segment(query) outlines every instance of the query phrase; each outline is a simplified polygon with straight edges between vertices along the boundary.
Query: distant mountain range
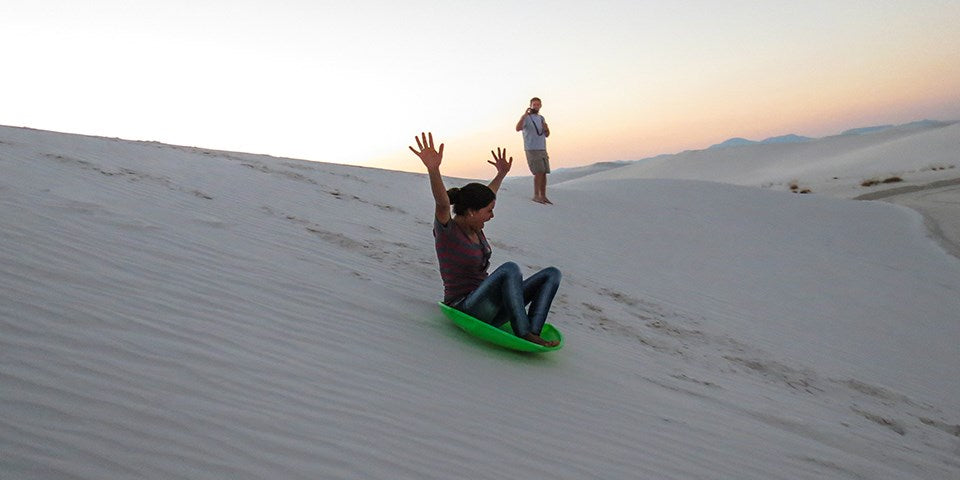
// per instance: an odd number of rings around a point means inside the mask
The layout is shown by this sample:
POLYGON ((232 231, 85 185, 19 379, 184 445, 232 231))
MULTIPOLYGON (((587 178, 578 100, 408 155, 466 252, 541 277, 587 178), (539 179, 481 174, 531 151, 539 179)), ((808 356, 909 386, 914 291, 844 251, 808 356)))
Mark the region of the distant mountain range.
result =
POLYGON ((760 141, 755 141, 737 137, 729 139, 719 144, 707 148, 709 149, 714 149, 735 147, 760 144, 774 144, 797 143, 813 140, 811 139, 813 138, 792 134, 774 137, 773 137, 760 141))
MULTIPOLYGON (((729 139, 721 143, 710 146, 706 150, 738 147, 751 145, 768 144, 778 144, 799 143, 814 140, 814 138, 791 134, 773 137, 760 141, 756 141, 738 137, 729 139)), ((862 135, 876 133, 895 128, 926 128, 947 126, 954 123, 931 120, 923 120, 901 125, 883 125, 866 127, 851 129, 844 131, 839 135, 862 135)))

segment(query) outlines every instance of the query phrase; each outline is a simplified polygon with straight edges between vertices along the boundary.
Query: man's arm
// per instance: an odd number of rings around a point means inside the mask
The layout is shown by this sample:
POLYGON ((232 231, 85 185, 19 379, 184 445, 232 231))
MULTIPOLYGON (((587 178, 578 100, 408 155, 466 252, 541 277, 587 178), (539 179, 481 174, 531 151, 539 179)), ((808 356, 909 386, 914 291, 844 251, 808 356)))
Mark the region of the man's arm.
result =
POLYGON ((519 132, 523 130, 524 124, 526 119, 528 115, 529 114, 525 112, 521 117, 516 126, 516 131, 518 131, 519 132))
POLYGON ((548 126, 545 120, 545 118, 543 118, 542 123, 543 123, 544 135, 545 137, 549 137, 550 135, 550 131, 548 126))

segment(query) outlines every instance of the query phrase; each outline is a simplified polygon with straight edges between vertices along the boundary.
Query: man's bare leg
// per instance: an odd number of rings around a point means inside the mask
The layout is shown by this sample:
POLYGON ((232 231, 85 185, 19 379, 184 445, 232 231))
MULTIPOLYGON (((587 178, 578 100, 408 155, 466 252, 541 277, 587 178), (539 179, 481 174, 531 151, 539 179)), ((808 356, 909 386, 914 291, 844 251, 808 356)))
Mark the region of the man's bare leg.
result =
POLYGON ((534 174, 534 194, 533 201, 540 203, 547 204, 553 204, 546 197, 545 193, 547 180, 545 173, 540 173, 538 174, 534 174))
POLYGON ((547 175, 547 173, 540 174, 541 178, 540 183, 540 197, 543 201, 543 203, 548 204, 552 204, 552 202, 548 199, 546 195, 547 179, 547 175))
POLYGON ((540 203, 545 203, 542 195, 541 194, 541 180, 542 174, 534 174, 533 177, 534 188, 534 192, 533 201, 540 203))

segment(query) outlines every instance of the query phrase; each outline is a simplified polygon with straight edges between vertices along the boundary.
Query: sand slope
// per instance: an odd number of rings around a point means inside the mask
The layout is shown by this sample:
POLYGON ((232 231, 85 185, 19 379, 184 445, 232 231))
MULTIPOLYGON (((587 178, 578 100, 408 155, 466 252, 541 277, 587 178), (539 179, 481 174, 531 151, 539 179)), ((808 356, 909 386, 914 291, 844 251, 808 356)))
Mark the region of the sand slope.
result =
POLYGON ((960 263, 927 238, 921 216, 908 209, 877 202, 854 202, 686 180, 586 179, 553 188, 554 208, 529 202, 526 184, 506 184, 486 233, 494 245, 494 265, 514 259, 527 271, 553 264, 565 278, 550 318, 567 336, 565 349, 548 355, 521 355, 480 344, 445 321, 434 304, 441 291, 430 231, 432 204, 425 176, 243 154, 0 127, 0 470, 5 478, 386 478, 435 479, 564 478, 757 478, 954 478, 960 475, 960 381, 955 373, 960 367, 960 263))

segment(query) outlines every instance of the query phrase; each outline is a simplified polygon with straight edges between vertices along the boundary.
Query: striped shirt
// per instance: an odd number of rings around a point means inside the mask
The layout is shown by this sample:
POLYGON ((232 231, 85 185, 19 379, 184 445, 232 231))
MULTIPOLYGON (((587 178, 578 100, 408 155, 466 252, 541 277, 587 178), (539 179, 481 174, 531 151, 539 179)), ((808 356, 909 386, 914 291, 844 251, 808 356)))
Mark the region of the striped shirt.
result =
POLYGON ((445 226, 435 219, 433 232, 441 276, 444 286, 444 303, 450 303, 459 299, 474 291, 487 276, 492 251, 482 231, 478 233, 480 243, 473 243, 451 218, 445 226))

